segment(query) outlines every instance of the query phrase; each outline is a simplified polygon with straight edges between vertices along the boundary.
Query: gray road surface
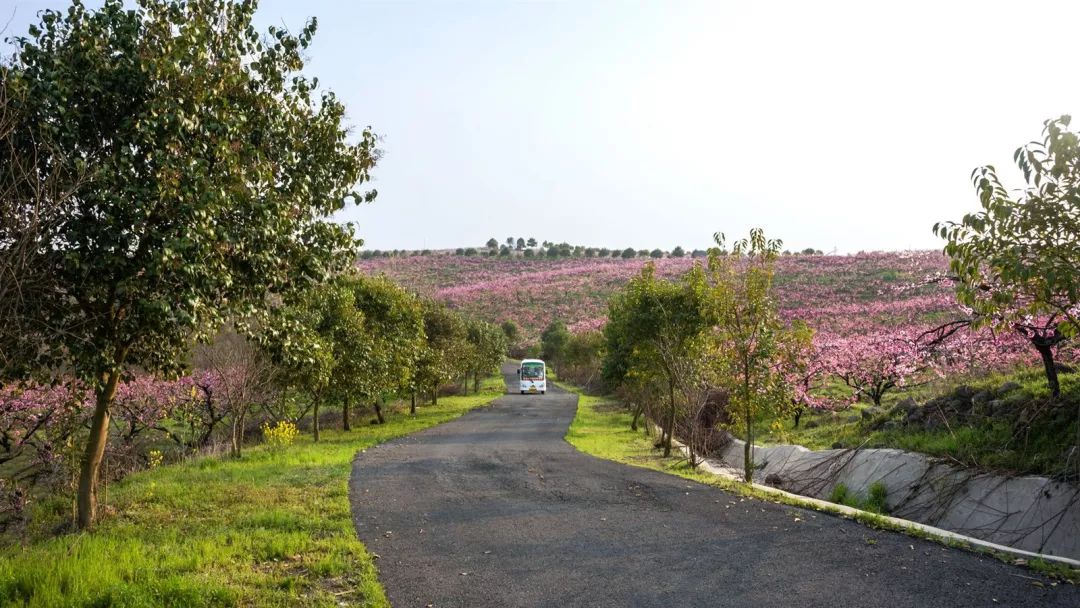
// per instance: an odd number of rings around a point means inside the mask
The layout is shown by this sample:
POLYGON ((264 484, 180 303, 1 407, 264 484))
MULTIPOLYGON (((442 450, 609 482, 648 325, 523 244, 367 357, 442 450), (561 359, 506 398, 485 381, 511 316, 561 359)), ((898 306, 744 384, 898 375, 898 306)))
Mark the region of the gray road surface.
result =
MULTIPOLYGON (((394 607, 447 607, 632 606, 877 607, 1044 606, 1080 607, 1080 588, 1068 585, 1053 586, 1030 571, 981 556, 810 511, 748 499, 662 473, 617 464, 580 453, 562 439, 576 409, 576 396, 554 389, 544 396, 509 395, 451 422, 368 450, 355 459, 350 486, 354 523, 360 538, 375 555, 382 582, 394 607)), ((507 366, 507 382, 517 381, 513 367, 507 366)))

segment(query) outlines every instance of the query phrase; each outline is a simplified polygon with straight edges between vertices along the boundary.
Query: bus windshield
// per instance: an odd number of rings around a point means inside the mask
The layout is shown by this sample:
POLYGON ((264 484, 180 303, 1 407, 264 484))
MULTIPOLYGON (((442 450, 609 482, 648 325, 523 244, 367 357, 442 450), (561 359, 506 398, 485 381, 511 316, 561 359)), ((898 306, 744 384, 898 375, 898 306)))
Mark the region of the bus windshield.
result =
POLYGON ((526 363, 522 365, 522 379, 531 380, 542 380, 544 377, 544 365, 540 363, 526 363))

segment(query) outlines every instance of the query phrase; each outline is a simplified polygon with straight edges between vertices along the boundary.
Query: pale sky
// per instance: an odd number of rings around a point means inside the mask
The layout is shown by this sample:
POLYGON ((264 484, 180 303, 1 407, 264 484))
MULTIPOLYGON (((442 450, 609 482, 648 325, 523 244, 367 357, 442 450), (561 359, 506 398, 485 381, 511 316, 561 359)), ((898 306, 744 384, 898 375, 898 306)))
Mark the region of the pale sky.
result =
MULTIPOLYGON (((439 248, 482 244, 489 237, 521 236, 599 246, 698 247, 708 244, 714 230, 740 236, 758 225, 793 249, 808 247, 844 252, 940 247, 931 225, 978 209, 969 174, 981 163, 1009 167, 1014 148, 1039 137, 1044 119, 1080 110, 1080 78, 1076 78, 1076 28, 1080 23, 1080 1, 734 2, 651 1, 481 2, 372 2, 263 0, 258 17, 262 25, 283 24, 297 31, 309 15, 320 20, 308 70, 342 98, 356 127, 370 125, 382 136, 385 155, 376 172, 377 202, 347 212, 371 248, 439 248)), ((67 5, 63 1, 0 0, 0 24, 15 10, 8 34, 24 32, 37 9, 67 5)))

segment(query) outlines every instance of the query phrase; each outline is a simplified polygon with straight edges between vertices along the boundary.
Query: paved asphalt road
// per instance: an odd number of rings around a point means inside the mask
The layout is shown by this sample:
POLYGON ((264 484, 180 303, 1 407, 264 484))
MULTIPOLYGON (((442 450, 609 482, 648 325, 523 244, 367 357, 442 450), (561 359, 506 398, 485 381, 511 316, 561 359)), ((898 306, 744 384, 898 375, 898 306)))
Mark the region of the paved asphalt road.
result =
MULTIPOLYGON (((665 474, 604 461, 578 452, 562 439, 576 409, 576 396, 555 389, 545 396, 509 395, 453 421, 366 451, 355 459, 350 487, 354 522, 360 538, 376 555, 381 580, 394 607, 483 607, 582 606, 673 607, 677 606, 836 607, 1080 606, 1080 587, 1050 584, 1027 569, 894 533, 877 531, 837 517, 741 497, 665 474)), ((507 367, 507 382, 516 381, 513 367, 507 367)))

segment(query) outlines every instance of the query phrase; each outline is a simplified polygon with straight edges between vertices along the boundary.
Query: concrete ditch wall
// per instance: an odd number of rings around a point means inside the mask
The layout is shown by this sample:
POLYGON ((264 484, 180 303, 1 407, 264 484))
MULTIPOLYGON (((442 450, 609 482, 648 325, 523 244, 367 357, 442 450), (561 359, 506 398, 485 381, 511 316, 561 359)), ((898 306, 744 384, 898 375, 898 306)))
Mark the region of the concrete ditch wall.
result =
MULTIPOLYGON (((872 483, 881 481, 888 490, 887 505, 890 515, 956 532, 1009 547, 1075 559, 1080 558, 1080 486, 1035 476, 1009 477, 978 473, 920 454, 893 449, 841 449, 813 451, 800 446, 754 447, 755 480, 797 494, 827 500, 838 483, 842 483, 852 492, 865 497, 872 483)), ((742 471, 744 442, 733 439, 718 455, 711 458, 723 466, 742 471)))

